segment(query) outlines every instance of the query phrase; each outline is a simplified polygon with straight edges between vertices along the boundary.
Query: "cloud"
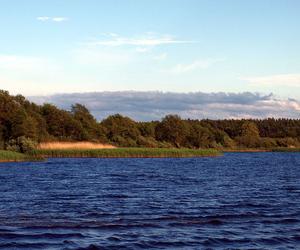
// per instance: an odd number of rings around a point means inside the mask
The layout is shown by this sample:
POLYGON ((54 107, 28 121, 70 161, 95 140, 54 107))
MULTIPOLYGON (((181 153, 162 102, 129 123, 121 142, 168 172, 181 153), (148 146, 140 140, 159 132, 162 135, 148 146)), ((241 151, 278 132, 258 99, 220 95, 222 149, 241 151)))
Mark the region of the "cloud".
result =
POLYGON ((171 73, 178 74, 186 73, 192 71, 200 69, 206 69, 219 62, 221 62, 225 60, 226 59, 207 59, 203 60, 197 60, 189 64, 178 64, 174 67, 169 70, 171 73))
POLYGON ((158 61, 162 61, 166 59, 167 57, 167 53, 163 53, 158 55, 153 56, 153 59, 158 61))
POLYGON ((239 78, 242 80, 249 82, 250 84, 257 85, 276 85, 285 86, 300 87, 300 74, 279 74, 277 75, 273 75, 257 77, 249 77, 239 78))
POLYGON ((225 92, 214 93, 192 92, 194 93, 150 92, 120 91, 122 92, 102 92, 88 93, 60 94, 49 96, 42 96, 29 97, 30 99, 39 103, 50 102, 68 110, 73 103, 81 103, 87 106, 96 117, 100 120, 112 114, 119 113, 129 116, 137 120, 157 120, 168 114, 172 113, 178 114, 184 118, 199 119, 208 118, 213 119, 236 118, 253 118, 280 117, 299 118, 300 106, 300 101, 293 99, 284 100, 275 98, 272 94, 264 95, 249 92, 239 93, 223 93, 225 92))
POLYGON ((46 62, 42 59, 37 57, 27 56, 10 55, 6 55, 0 54, 0 70, 23 71, 31 71, 41 69, 45 66, 46 62))
POLYGON ((43 22, 50 21, 57 22, 61 22, 69 20, 67 17, 53 17, 45 16, 42 16, 35 18, 39 21, 43 22))
POLYGON ((50 20, 50 17, 46 16, 42 16, 35 18, 39 21, 45 22, 46 21, 50 20))
POLYGON ((141 53, 148 52, 150 50, 148 46, 148 48, 146 47, 138 47, 137 46, 136 51, 141 53))
POLYGON ((61 22, 66 21, 69 19, 65 17, 54 17, 51 19, 55 22, 61 22))
POLYGON ((136 46, 141 50, 145 50, 147 46, 148 47, 160 46, 161 45, 180 44, 193 43, 193 41, 183 40, 178 40, 169 35, 157 35, 152 33, 148 33, 145 35, 134 37, 124 37, 117 35, 119 34, 112 33, 108 33, 110 34, 105 34, 109 38, 105 40, 98 40, 89 42, 88 45, 97 46, 109 46, 113 47, 126 46, 136 46))

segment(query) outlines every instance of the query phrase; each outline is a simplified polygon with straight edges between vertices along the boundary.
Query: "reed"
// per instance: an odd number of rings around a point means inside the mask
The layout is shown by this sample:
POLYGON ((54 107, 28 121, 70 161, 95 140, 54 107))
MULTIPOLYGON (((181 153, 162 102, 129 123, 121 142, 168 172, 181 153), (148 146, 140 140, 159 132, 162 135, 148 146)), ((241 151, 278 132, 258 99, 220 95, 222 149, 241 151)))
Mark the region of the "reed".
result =
POLYGON ((97 149, 112 148, 116 148, 112 145, 108 144, 104 144, 88 142, 44 142, 46 143, 41 143, 38 145, 38 149, 44 149, 49 150, 56 149, 54 150, 65 149, 81 149, 97 149))
POLYGON ((272 149, 272 152, 300 152, 300 148, 290 148, 286 147, 284 148, 276 148, 272 149))
POLYGON ((40 156, 36 155, 29 155, 16 152, 3 150, 0 150, 0 162, 11 162, 28 161, 35 161, 44 159, 40 156))
POLYGON ((147 148, 113 148, 109 149, 105 149, 37 149, 32 152, 33 156, 42 157, 58 158, 71 157, 86 158, 84 157, 99 158, 170 158, 193 157, 218 156, 223 153, 213 149, 187 149, 147 148))

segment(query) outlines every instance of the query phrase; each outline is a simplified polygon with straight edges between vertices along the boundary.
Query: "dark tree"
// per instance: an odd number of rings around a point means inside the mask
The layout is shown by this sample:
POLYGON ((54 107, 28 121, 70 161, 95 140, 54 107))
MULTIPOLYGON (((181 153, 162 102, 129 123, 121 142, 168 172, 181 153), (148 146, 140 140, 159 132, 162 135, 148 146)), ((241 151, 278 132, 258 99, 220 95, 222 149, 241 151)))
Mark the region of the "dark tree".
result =
POLYGON ((189 128, 188 124, 184 121, 177 115, 167 115, 167 116, 163 118, 161 122, 157 125, 155 130, 156 138, 157 140, 162 141, 170 142, 172 144, 177 147, 179 147, 184 143, 186 139, 189 134, 189 128))

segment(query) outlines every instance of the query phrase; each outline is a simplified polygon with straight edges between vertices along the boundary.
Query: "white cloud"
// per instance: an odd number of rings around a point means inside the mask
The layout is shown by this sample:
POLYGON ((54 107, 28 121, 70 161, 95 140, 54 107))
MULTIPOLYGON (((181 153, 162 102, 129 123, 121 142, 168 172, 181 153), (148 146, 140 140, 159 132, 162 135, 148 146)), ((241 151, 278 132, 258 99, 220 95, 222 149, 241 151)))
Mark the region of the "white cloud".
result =
POLYGON ((120 46, 137 46, 141 48, 158 46, 162 45, 175 44, 179 44, 192 43, 193 41, 182 40, 178 40, 169 35, 155 35, 151 33, 147 33, 146 35, 142 36, 132 37, 134 38, 120 36, 114 33, 110 33, 105 35, 110 37, 106 40, 100 40, 89 42, 88 45, 92 45, 111 46, 115 47, 120 46))
POLYGON ((69 19, 65 17, 54 17, 51 19, 55 22, 61 22, 66 21, 69 19))
POLYGON ((206 69, 219 62, 221 62, 225 60, 223 59, 207 59, 203 60, 197 60, 189 64, 178 64, 174 67, 169 70, 171 73, 178 74, 186 73, 192 71, 200 69, 206 69))
POLYGON ((280 111, 289 110, 300 111, 300 102, 296 100, 292 99, 284 100, 272 99, 268 99, 270 100, 265 100, 261 103, 266 107, 275 107, 276 105, 277 110, 282 110, 280 111))
POLYGON ((146 47, 138 47, 137 46, 136 51, 140 53, 144 53, 149 51, 149 46, 148 48, 146 47))
POLYGON ((119 91, 117 92, 101 92, 69 94, 63 94, 48 96, 41 96, 31 97, 32 100, 40 103, 47 102, 53 103, 64 108, 68 108, 75 103, 81 103, 87 106, 99 120, 107 116, 115 113, 119 113, 130 116, 136 120, 154 120, 159 119, 168 114, 173 113, 178 114, 184 118, 190 118, 194 119, 205 118, 217 119, 228 118, 260 118, 273 117, 277 118, 282 117, 299 118, 300 101, 289 99, 278 99, 271 94, 267 95, 263 95, 249 92, 239 93, 226 93, 222 92, 216 93, 208 93, 196 92, 192 93, 153 92, 119 91))
POLYGON ((158 55, 153 56, 153 59, 158 61, 162 61, 166 59, 167 57, 167 53, 163 53, 158 55))
POLYGON ((35 18, 39 21, 46 22, 46 21, 61 22, 66 21, 69 19, 66 17, 53 17, 45 16, 42 16, 35 18))
POLYGON ((47 16, 41 16, 36 18, 38 19, 36 20, 44 22, 45 21, 47 21, 51 18, 47 16))
POLYGON ((289 86, 300 87, 300 74, 280 74, 276 75, 273 75, 257 77, 244 77, 239 79, 249 82, 250 84, 257 85, 274 85, 289 86))

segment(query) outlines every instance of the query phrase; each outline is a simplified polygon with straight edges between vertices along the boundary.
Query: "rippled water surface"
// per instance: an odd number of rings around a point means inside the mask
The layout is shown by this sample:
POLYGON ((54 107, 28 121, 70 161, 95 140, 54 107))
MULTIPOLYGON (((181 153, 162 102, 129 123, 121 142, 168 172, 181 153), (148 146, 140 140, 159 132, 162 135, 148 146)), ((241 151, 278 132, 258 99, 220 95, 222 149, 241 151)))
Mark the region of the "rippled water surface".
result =
POLYGON ((228 153, 224 157, 210 158, 175 159, 50 159, 46 162, 36 163, 0 163, 0 248, 7 249, 222 249, 300 249, 300 153, 228 153))

